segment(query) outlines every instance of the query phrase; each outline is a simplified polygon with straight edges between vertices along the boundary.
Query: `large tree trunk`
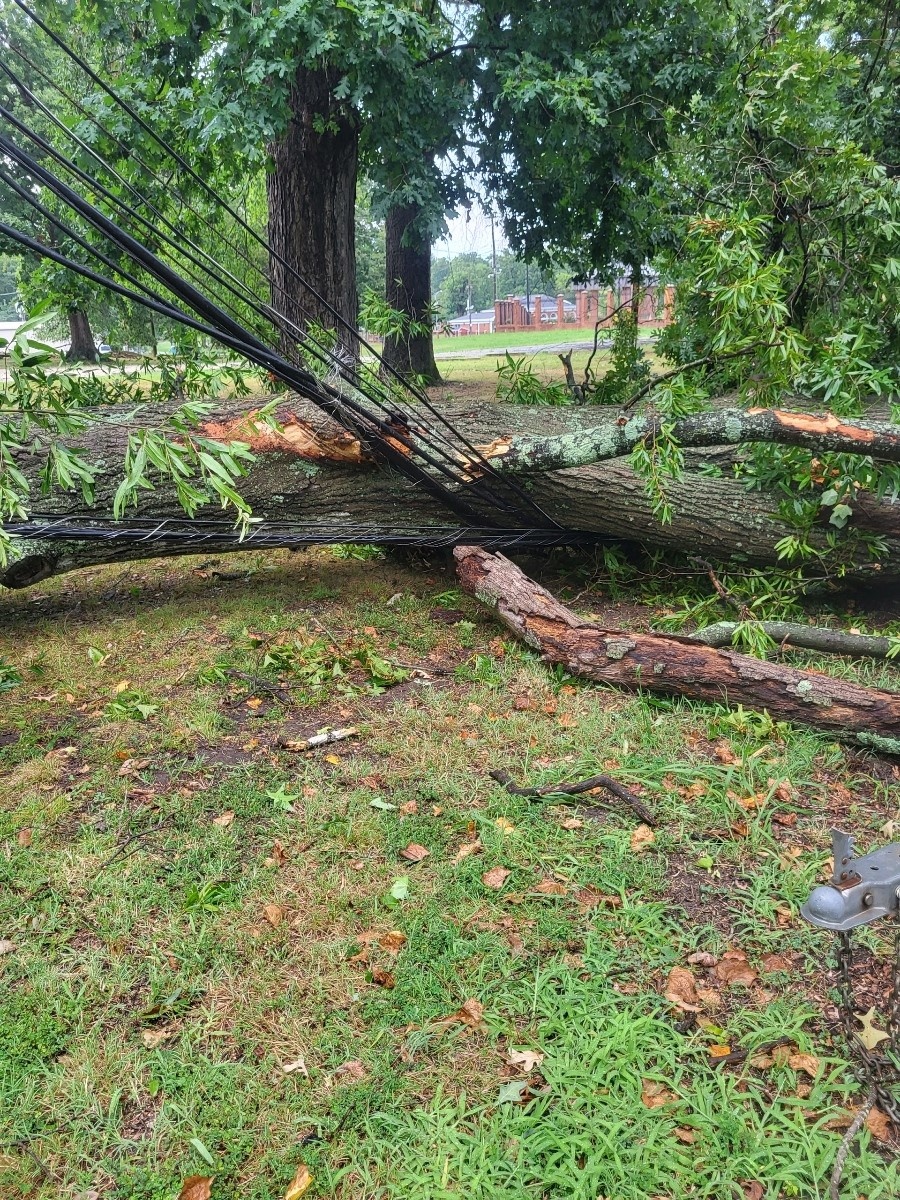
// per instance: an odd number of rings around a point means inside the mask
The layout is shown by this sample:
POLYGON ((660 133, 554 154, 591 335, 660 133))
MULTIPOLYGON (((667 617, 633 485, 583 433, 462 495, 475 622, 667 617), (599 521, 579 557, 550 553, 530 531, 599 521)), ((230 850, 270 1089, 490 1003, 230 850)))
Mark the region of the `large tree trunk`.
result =
MULTIPOLYGON (((291 93, 291 121, 286 133, 271 146, 274 168, 267 178, 270 244, 274 252, 271 263, 272 303, 303 330, 313 322, 327 329, 336 327, 331 305, 354 331, 357 327, 357 306, 355 248, 355 201, 358 159, 359 130, 355 119, 333 93, 341 77, 334 71, 299 69, 291 93), (308 282, 322 300, 298 281, 296 274, 308 282)), ((355 354, 355 338, 340 337, 341 344, 355 354)))
MULTIPOLYGON (((548 468, 527 480, 532 497, 566 528, 590 531, 608 538, 700 554, 714 561, 738 560, 742 565, 769 566, 779 561, 776 543, 795 530, 775 516, 777 499, 723 473, 718 477, 700 471, 714 463, 728 468, 726 452, 687 453, 685 478, 669 485, 673 520, 661 526, 642 482, 622 457, 574 469, 554 469, 551 465, 567 458, 554 450, 536 454, 536 434, 551 445, 621 452, 632 442, 615 413, 581 408, 534 408, 494 404, 475 410, 458 403, 442 405, 443 414, 474 443, 513 447, 509 455, 533 471, 542 458, 548 468), (601 421, 607 423, 609 437, 591 432, 601 421)), ((278 413, 283 432, 277 435, 248 426, 249 399, 230 401, 203 425, 203 433, 223 441, 249 439, 259 457, 240 488, 258 518, 275 521, 328 521, 367 529, 349 540, 377 541, 377 531, 418 524, 459 525, 458 518, 410 481, 368 459, 357 442, 307 402, 294 398, 284 401, 278 413)), ((41 497, 40 476, 43 459, 23 454, 16 460, 33 484, 34 510, 78 518, 109 517, 129 434, 143 427, 161 428, 166 422, 166 408, 126 413, 113 410, 76 440, 91 461, 103 463, 94 509, 87 509, 78 493, 41 497)), ((195 544, 51 540, 23 540, 18 543, 19 559, 0 574, 0 584, 22 588, 49 576, 96 563, 198 552, 195 544)), ((876 532, 885 539, 887 554, 873 565, 863 545, 849 543, 845 567, 849 577, 891 587, 900 582, 900 504, 855 503, 854 520, 862 530, 876 532)), ((158 480, 155 490, 142 496, 140 515, 159 519, 184 517, 170 485, 158 480)), ((808 419, 803 431, 779 430, 778 423, 766 418, 772 436, 810 436, 808 419)), ((810 537, 814 548, 825 549, 829 527, 825 524, 810 537)), ((215 545, 216 553, 248 548, 236 535, 231 543, 215 545)), ((697 417, 705 446, 709 444, 711 422, 697 417)), ((886 454, 896 452, 886 434, 877 442, 886 454)), ((741 436, 732 419, 720 436, 741 436)), ((220 512, 211 505, 199 515, 218 518, 220 512)))
POLYGON ((431 243, 417 223, 423 214, 420 205, 411 203, 391 206, 386 217, 386 298, 389 305, 416 324, 428 324, 427 332, 409 332, 406 336, 386 339, 383 356, 388 365, 406 377, 418 377, 428 386, 442 381, 434 357, 431 323, 431 243))
POLYGON ((798 670, 778 663, 770 663, 729 650, 718 650, 685 638, 605 629, 577 617, 505 557, 464 545, 456 550, 457 571, 464 588, 494 610, 500 621, 519 638, 540 651, 547 662, 560 665, 573 674, 635 691, 645 690, 712 703, 741 704, 789 720, 831 730, 865 744, 900 753, 900 693, 869 688, 818 673, 798 670))
POLYGON ((70 347, 66 354, 66 361, 74 363, 83 362, 96 363, 99 358, 87 313, 79 309, 75 309, 68 312, 68 319, 70 335, 70 347))

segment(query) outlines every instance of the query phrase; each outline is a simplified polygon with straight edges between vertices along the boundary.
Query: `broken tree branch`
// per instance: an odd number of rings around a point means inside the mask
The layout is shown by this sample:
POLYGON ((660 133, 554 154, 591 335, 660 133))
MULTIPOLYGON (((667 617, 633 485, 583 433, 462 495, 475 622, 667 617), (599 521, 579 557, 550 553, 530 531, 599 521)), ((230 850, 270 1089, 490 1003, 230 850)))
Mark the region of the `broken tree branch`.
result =
POLYGON ((547 663, 561 663, 570 673, 634 691, 644 690, 711 703, 738 704, 770 712, 773 716, 829 730, 886 752, 900 754, 900 693, 861 686, 852 682, 756 659, 730 650, 718 650, 688 638, 604 629, 577 617, 506 558, 472 546, 457 548, 454 553, 461 585, 490 608, 513 633, 542 654, 547 663))
POLYGON ((866 455, 881 461, 900 462, 900 426, 885 422, 846 421, 831 415, 826 416, 776 409, 723 409, 690 415, 667 423, 656 416, 644 415, 554 437, 522 437, 503 439, 481 449, 496 470, 524 474, 587 466, 630 454, 641 441, 654 439, 665 429, 680 446, 693 448, 737 445, 745 443, 760 442, 807 447, 819 453, 831 451, 866 455))
POLYGON ((656 824, 655 816, 634 793, 608 775, 601 774, 573 784, 553 784, 538 788, 525 788, 517 786, 510 775, 502 770, 493 770, 488 773, 512 795, 530 798, 542 798, 550 796, 572 797, 602 789, 609 792, 630 807, 641 821, 651 826, 656 824))
MULTIPOLYGON (((860 634, 784 621, 760 621, 757 626, 775 642, 793 647, 855 657, 887 658, 898 640, 882 636, 860 634)), ((692 639, 714 648, 731 647, 735 631, 739 629, 741 623, 722 621, 690 634, 692 639)))

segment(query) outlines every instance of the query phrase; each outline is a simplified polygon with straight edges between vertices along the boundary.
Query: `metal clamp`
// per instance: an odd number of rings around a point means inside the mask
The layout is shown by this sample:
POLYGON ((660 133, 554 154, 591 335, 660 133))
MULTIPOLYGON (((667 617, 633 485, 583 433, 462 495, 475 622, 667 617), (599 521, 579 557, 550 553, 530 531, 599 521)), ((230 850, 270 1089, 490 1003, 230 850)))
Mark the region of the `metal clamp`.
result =
POLYGON ((848 834, 833 828, 832 839, 834 870, 830 883, 816 887, 800 910, 803 917, 815 926, 839 932, 845 932, 889 915, 896 915, 900 909, 900 843, 894 843, 861 857, 854 857, 854 839, 848 834))

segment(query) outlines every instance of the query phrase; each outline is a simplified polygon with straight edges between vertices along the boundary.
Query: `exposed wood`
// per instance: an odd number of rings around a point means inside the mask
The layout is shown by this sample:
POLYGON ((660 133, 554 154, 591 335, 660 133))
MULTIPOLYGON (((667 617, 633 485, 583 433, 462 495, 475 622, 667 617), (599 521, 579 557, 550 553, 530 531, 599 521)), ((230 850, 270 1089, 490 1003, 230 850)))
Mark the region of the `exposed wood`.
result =
POLYGON ((762 661, 730 650, 718 650, 682 637, 604 629, 577 617, 506 558, 475 547, 458 547, 455 552, 458 574, 464 589, 486 604, 516 636, 541 653, 548 663, 561 665, 572 674, 634 691, 643 690, 712 703, 740 704, 753 709, 766 710, 774 717, 810 725, 895 753, 900 753, 900 693, 866 687, 813 672, 762 661))

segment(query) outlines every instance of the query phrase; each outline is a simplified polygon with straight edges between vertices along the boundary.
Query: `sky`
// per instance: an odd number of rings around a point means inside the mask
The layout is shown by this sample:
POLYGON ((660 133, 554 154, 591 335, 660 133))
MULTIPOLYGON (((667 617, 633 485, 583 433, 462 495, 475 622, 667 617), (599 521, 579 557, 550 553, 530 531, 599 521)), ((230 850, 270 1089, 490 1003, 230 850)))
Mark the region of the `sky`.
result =
MULTIPOLYGON (((489 257, 491 253, 491 235, 490 218, 476 200, 469 213, 462 212, 448 222, 449 236, 435 244, 433 251, 434 257, 452 257, 459 254, 473 251, 485 257, 489 257)), ((496 246, 498 255, 507 246, 498 220, 495 224, 496 246)))

